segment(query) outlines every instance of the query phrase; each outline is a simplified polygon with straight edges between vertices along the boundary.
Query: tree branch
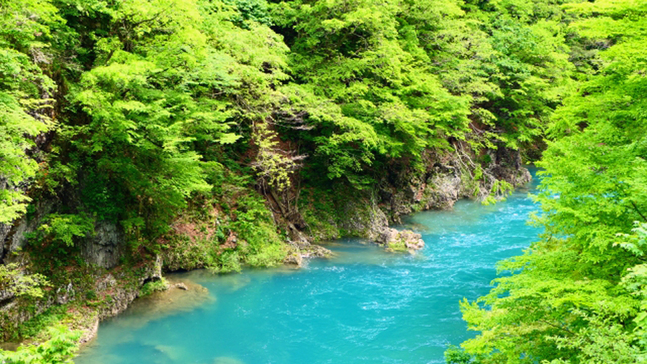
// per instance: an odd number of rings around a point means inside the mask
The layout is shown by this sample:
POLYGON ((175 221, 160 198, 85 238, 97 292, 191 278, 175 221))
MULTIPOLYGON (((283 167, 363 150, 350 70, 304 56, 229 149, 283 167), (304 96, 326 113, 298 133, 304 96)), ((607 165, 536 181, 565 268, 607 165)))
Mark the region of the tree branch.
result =
POLYGON ((641 212, 633 201, 630 201, 634 209, 641 218, 646 222, 647 222, 647 219, 641 212))

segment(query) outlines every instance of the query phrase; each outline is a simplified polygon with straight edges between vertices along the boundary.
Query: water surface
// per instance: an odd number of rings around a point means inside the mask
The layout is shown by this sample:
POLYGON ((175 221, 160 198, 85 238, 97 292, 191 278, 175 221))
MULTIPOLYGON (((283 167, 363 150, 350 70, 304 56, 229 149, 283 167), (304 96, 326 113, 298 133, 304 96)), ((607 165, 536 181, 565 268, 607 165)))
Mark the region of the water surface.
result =
POLYGON ((472 300, 488 292, 491 280, 496 277, 495 262, 518 254, 536 238, 538 230, 525 224, 529 213, 537 208, 527 196, 528 189, 520 189, 505 202, 486 207, 471 201, 459 201, 452 211, 433 211, 418 213, 407 218, 406 224, 422 233, 427 247, 415 256, 390 254, 375 246, 362 244, 357 240, 344 240, 330 246, 339 256, 331 260, 311 260, 305 269, 248 270, 240 274, 219 276, 203 271, 174 275, 173 279, 194 282, 209 290, 184 299, 178 297, 174 310, 160 309, 160 302, 140 302, 121 315, 101 324, 97 338, 76 360, 76 364, 140 364, 145 363, 168 364, 223 364, 406 363, 443 363, 443 353, 448 344, 458 344, 476 334, 467 331, 457 304, 463 297, 472 300))

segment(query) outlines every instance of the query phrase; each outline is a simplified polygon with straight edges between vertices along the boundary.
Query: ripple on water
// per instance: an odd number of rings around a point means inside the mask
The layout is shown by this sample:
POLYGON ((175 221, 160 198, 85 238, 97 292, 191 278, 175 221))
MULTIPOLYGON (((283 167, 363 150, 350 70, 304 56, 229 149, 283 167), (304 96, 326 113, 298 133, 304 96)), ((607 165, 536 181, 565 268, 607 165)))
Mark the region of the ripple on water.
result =
MULTIPOLYGON (((390 254, 375 246, 362 244, 360 240, 346 239, 327 246, 339 254, 332 260, 312 260, 303 270, 249 270, 239 274, 219 276, 203 271, 181 274, 177 279, 202 285, 209 291, 204 297, 179 298, 162 310, 154 301, 139 301, 124 314, 101 324, 98 339, 78 357, 77 364, 105 363, 216 364, 386 363, 401 364, 443 362, 443 352, 448 343, 457 344, 473 336, 461 319, 458 302, 464 297, 472 300, 488 292, 490 281, 496 277, 494 266, 497 261, 519 254, 537 237, 537 230, 526 224, 527 215, 535 208, 524 192, 518 192, 501 204, 486 206, 467 201, 459 201, 453 210, 423 212, 407 217, 404 225, 421 232, 427 246, 416 256, 390 254)), ((190 291, 177 293, 190 295, 190 291)))

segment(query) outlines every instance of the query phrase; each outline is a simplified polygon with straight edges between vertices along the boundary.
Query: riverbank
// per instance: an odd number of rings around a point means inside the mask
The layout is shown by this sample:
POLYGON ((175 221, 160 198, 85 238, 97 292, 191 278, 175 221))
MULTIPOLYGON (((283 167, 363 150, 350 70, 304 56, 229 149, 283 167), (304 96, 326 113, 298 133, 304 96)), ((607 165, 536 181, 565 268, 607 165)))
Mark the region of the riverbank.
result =
MULTIPOLYGON (((94 337, 99 321, 122 313, 142 292, 145 286, 161 281, 163 272, 208 268, 215 272, 237 271, 242 267, 238 257, 248 248, 241 232, 231 229, 221 245, 214 247, 212 240, 228 217, 221 209, 213 209, 209 214, 190 217, 180 216, 160 243, 163 248, 159 254, 138 256, 135 264, 127 262, 111 267, 119 261, 118 254, 123 254, 123 248, 119 248, 123 235, 107 226, 89 240, 80 249, 88 252, 90 259, 101 264, 87 265, 81 269, 73 268, 58 274, 52 288, 46 288, 44 299, 10 298, 2 302, 0 321, 4 337, 27 338, 27 342, 37 343, 47 339, 46 328, 53 323, 62 322, 71 328, 83 331, 81 343, 89 341, 94 337), (230 266, 222 264, 222 257, 228 254, 234 258, 230 266), (215 258, 219 265, 212 265, 215 258), (100 263, 110 263, 105 267, 100 263)), ((330 252, 312 242, 347 237, 360 237, 369 242, 375 242, 392 251, 409 251, 424 247, 418 234, 411 232, 400 233, 389 225, 400 223, 404 214, 431 209, 449 209, 461 198, 503 197, 506 191, 494 191, 493 175, 505 179, 512 186, 524 185, 531 176, 520 164, 519 154, 495 158, 482 177, 466 176, 457 159, 448 157, 429 164, 425 171, 411 171, 400 174, 398 179, 381 185, 380 190, 348 196, 346 192, 337 195, 333 193, 316 200, 317 195, 306 196, 301 206, 302 218, 306 223, 304 230, 296 235, 285 229, 287 238, 280 254, 282 263, 298 267, 303 264, 304 259, 330 257, 330 252)), ((23 236, 38 226, 33 218, 22 225, 17 225, 23 236)), ((279 213, 272 218, 287 227, 294 222, 279 213)), ((19 239, 18 231, 11 235, 10 250, 19 239)), ((20 253, 12 257, 13 261, 30 257, 20 253)))
POLYGON ((427 246, 416 255, 386 253, 383 248, 360 239, 346 239, 325 246, 337 254, 333 259, 312 260, 302 269, 246 269, 240 274, 216 276, 205 270, 179 274, 178 279, 184 282, 195 282, 207 288, 211 299, 192 309, 168 312, 164 315, 148 315, 143 306, 102 323, 97 341, 83 350, 77 364, 114 363, 127 364, 153 360, 167 364, 193 362, 218 363, 226 358, 245 364, 267 362, 291 364, 305 362, 384 363, 443 362, 442 356, 447 344, 456 344, 472 336, 461 319, 457 303, 463 298, 473 299, 488 291, 490 282, 496 275, 495 262, 520 253, 537 236, 538 230, 526 224, 527 215, 536 208, 527 196, 528 189, 521 189, 501 204, 486 206, 470 201, 459 201, 452 210, 422 212, 404 217, 402 226, 421 233, 427 246))

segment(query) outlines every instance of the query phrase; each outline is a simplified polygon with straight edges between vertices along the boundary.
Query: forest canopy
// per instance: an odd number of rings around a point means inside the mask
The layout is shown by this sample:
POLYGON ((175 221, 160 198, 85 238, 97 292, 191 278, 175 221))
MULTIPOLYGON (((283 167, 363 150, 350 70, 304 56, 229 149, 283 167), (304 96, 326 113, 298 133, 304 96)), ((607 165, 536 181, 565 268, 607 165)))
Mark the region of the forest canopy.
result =
POLYGON ((495 2, 482 8, 458 1, 390 1, 377 7, 372 1, 283 2, 175 0, 138 1, 66 0, 4 1, 2 10, 3 84, 3 174, 9 188, 3 189, 2 221, 8 222, 24 211, 28 198, 14 187, 40 173, 42 189, 55 190, 63 184, 90 183, 88 188, 96 191, 86 205, 103 217, 117 218, 148 231, 156 223, 140 219, 144 208, 153 221, 182 207, 192 194, 210 189, 207 176, 217 162, 234 159, 259 124, 267 124, 295 143, 309 157, 308 170, 323 172, 329 180, 346 180, 355 188, 370 187, 383 164, 401 160, 419 164, 423 150, 451 150, 451 139, 467 141, 474 150, 502 145, 517 148, 538 141, 546 128, 548 116, 568 90, 574 69, 568 58, 566 15, 557 4, 528 2, 523 13, 518 5, 495 2), (36 136, 48 130, 56 132, 46 155, 25 156, 36 136), (110 200, 109 195, 120 196, 121 206, 103 205, 98 199, 110 200))
MULTIPOLYGON (((640 0, 142 0, 0 0, 0 223, 9 224, 34 213, 39 200, 53 199, 61 202, 32 237, 43 254, 57 255, 41 273, 46 276, 73 260, 76 239, 93 233, 97 222, 110 221, 125 231, 131 259, 168 249, 168 228, 180 215, 216 213, 194 208, 208 200, 232 217, 212 235, 230 245, 234 230, 245 243, 208 258, 217 271, 240 270, 240 265, 273 266, 287 254, 282 242, 306 223, 295 217, 305 189, 312 196, 376 192, 393 170, 424 171, 432 156, 453 155, 460 163, 462 177, 479 182, 495 151, 511 150, 542 168, 540 192, 534 197, 542 210, 532 219, 545 232, 523 255, 500 263, 499 271, 512 273, 495 280, 492 293, 474 302, 461 302, 464 319, 479 335, 446 353, 448 363, 632 363, 644 360, 647 343, 647 268, 645 264, 647 229, 647 2, 640 0), (267 199, 279 207, 270 210, 267 199)), ((506 192, 511 186, 493 180, 488 187, 506 192)), ((478 187, 469 193, 490 201, 478 187)), ((65 344, 65 356, 74 352, 65 344)))

